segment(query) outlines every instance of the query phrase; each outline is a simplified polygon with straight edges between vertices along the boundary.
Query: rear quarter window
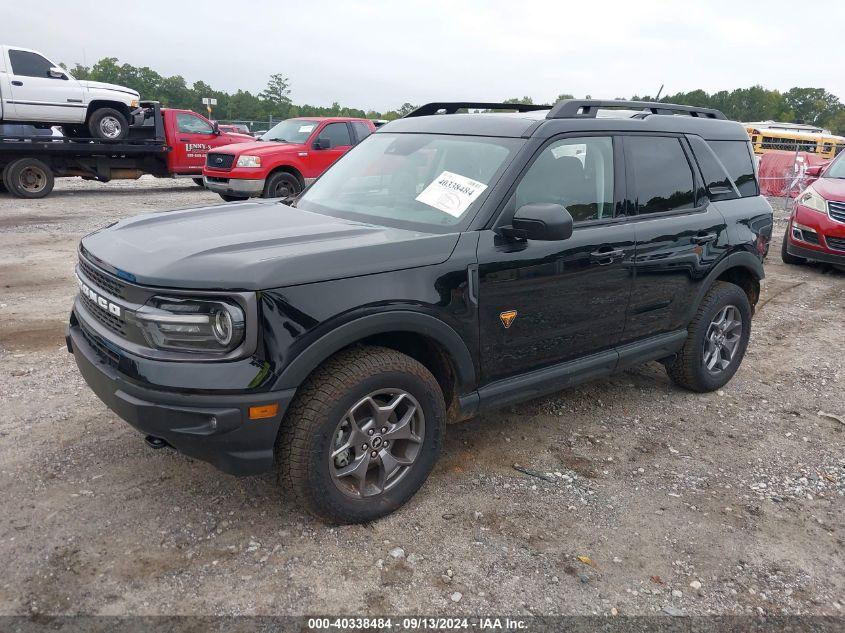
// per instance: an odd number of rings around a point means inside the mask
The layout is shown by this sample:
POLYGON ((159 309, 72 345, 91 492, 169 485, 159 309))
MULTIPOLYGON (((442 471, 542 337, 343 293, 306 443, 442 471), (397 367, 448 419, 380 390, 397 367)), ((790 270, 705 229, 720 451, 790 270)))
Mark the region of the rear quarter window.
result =
POLYGON ((722 164, 742 197, 751 197, 759 195, 759 189, 755 174, 753 158, 750 151, 748 141, 707 141, 722 164))

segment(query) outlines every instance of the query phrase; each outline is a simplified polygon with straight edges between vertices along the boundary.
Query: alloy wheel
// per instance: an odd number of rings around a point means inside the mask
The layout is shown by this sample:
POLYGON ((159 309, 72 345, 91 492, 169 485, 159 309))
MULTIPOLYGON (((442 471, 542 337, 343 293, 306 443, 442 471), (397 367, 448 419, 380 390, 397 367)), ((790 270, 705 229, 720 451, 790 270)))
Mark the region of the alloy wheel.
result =
POLYGON ((375 496, 391 488, 407 475, 419 454, 425 437, 425 420, 421 406, 412 395, 402 389, 387 389, 371 393, 358 401, 347 411, 337 426, 329 458, 329 469, 335 485, 346 495, 358 498, 375 496))
POLYGON ((707 370, 712 373, 720 373, 729 367, 735 356, 742 337, 742 317, 738 307, 729 305, 722 308, 711 322, 705 335, 704 346, 703 362, 707 370))

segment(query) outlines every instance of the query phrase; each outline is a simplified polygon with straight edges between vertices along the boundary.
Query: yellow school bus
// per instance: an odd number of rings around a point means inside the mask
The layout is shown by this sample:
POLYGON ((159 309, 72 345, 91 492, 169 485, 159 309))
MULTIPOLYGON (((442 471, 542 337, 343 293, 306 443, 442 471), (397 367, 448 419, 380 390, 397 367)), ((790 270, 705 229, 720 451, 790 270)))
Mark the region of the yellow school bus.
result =
POLYGON ((789 151, 799 151, 812 153, 825 158, 832 158, 845 148, 845 137, 834 135, 828 130, 815 126, 802 124, 782 123, 771 121, 744 123, 751 140, 755 155, 761 155, 772 150, 789 151))

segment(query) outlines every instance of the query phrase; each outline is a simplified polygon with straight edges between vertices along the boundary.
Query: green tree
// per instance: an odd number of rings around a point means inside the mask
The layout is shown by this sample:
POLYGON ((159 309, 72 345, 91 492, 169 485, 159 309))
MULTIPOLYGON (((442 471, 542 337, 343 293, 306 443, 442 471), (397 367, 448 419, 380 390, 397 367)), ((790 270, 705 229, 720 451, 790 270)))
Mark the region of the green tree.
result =
POLYGON ((271 75, 266 88, 257 96, 262 99, 268 101, 277 106, 285 106, 291 103, 290 94, 290 86, 289 79, 279 72, 271 75))
POLYGON ((533 100, 530 96, 525 96, 521 98, 509 98, 504 100, 503 103, 512 104, 518 104, 533 105, 533 100))
POLYGON ((843 106, 838 97, 820 88, 801 88, 795 87, 784 93, 784 100, 791 110, 796 121, 803 121, 811 124, 824 125, 832 119, 842 110, 843 106))

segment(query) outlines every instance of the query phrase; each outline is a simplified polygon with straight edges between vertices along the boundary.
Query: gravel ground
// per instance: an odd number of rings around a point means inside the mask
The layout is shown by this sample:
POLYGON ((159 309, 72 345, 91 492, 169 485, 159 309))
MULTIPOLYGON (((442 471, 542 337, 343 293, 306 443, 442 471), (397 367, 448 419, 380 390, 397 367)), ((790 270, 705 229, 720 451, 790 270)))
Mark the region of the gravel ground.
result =
POLYGON ((171 451, 153 451, 86 388, 63 344, 63 330, 75 290, 72 273, 79 237, 111 220, 144 212, 220 201, 192 183, 145 179, 101 185, 63 179, 48 199, 25 202, 0 193, 0 388, 4 414, 0 422, 0 558, 5 562, 0 587, 0 614, 382 614, 386 613, 637 614, 788 614, 845 615, 845 503, 845 338, 845 274, 820 267, 785 267, 778 256, 785 214, 776 210, 775 238, 748 354, 737 376, 719 393, 696 395, 672 386, 660 366, 655 364, 449 427, 442 459, 416 499, 394 515, 368 526, 329 528, 304 515, 270 476, 237 479, 171 451))

